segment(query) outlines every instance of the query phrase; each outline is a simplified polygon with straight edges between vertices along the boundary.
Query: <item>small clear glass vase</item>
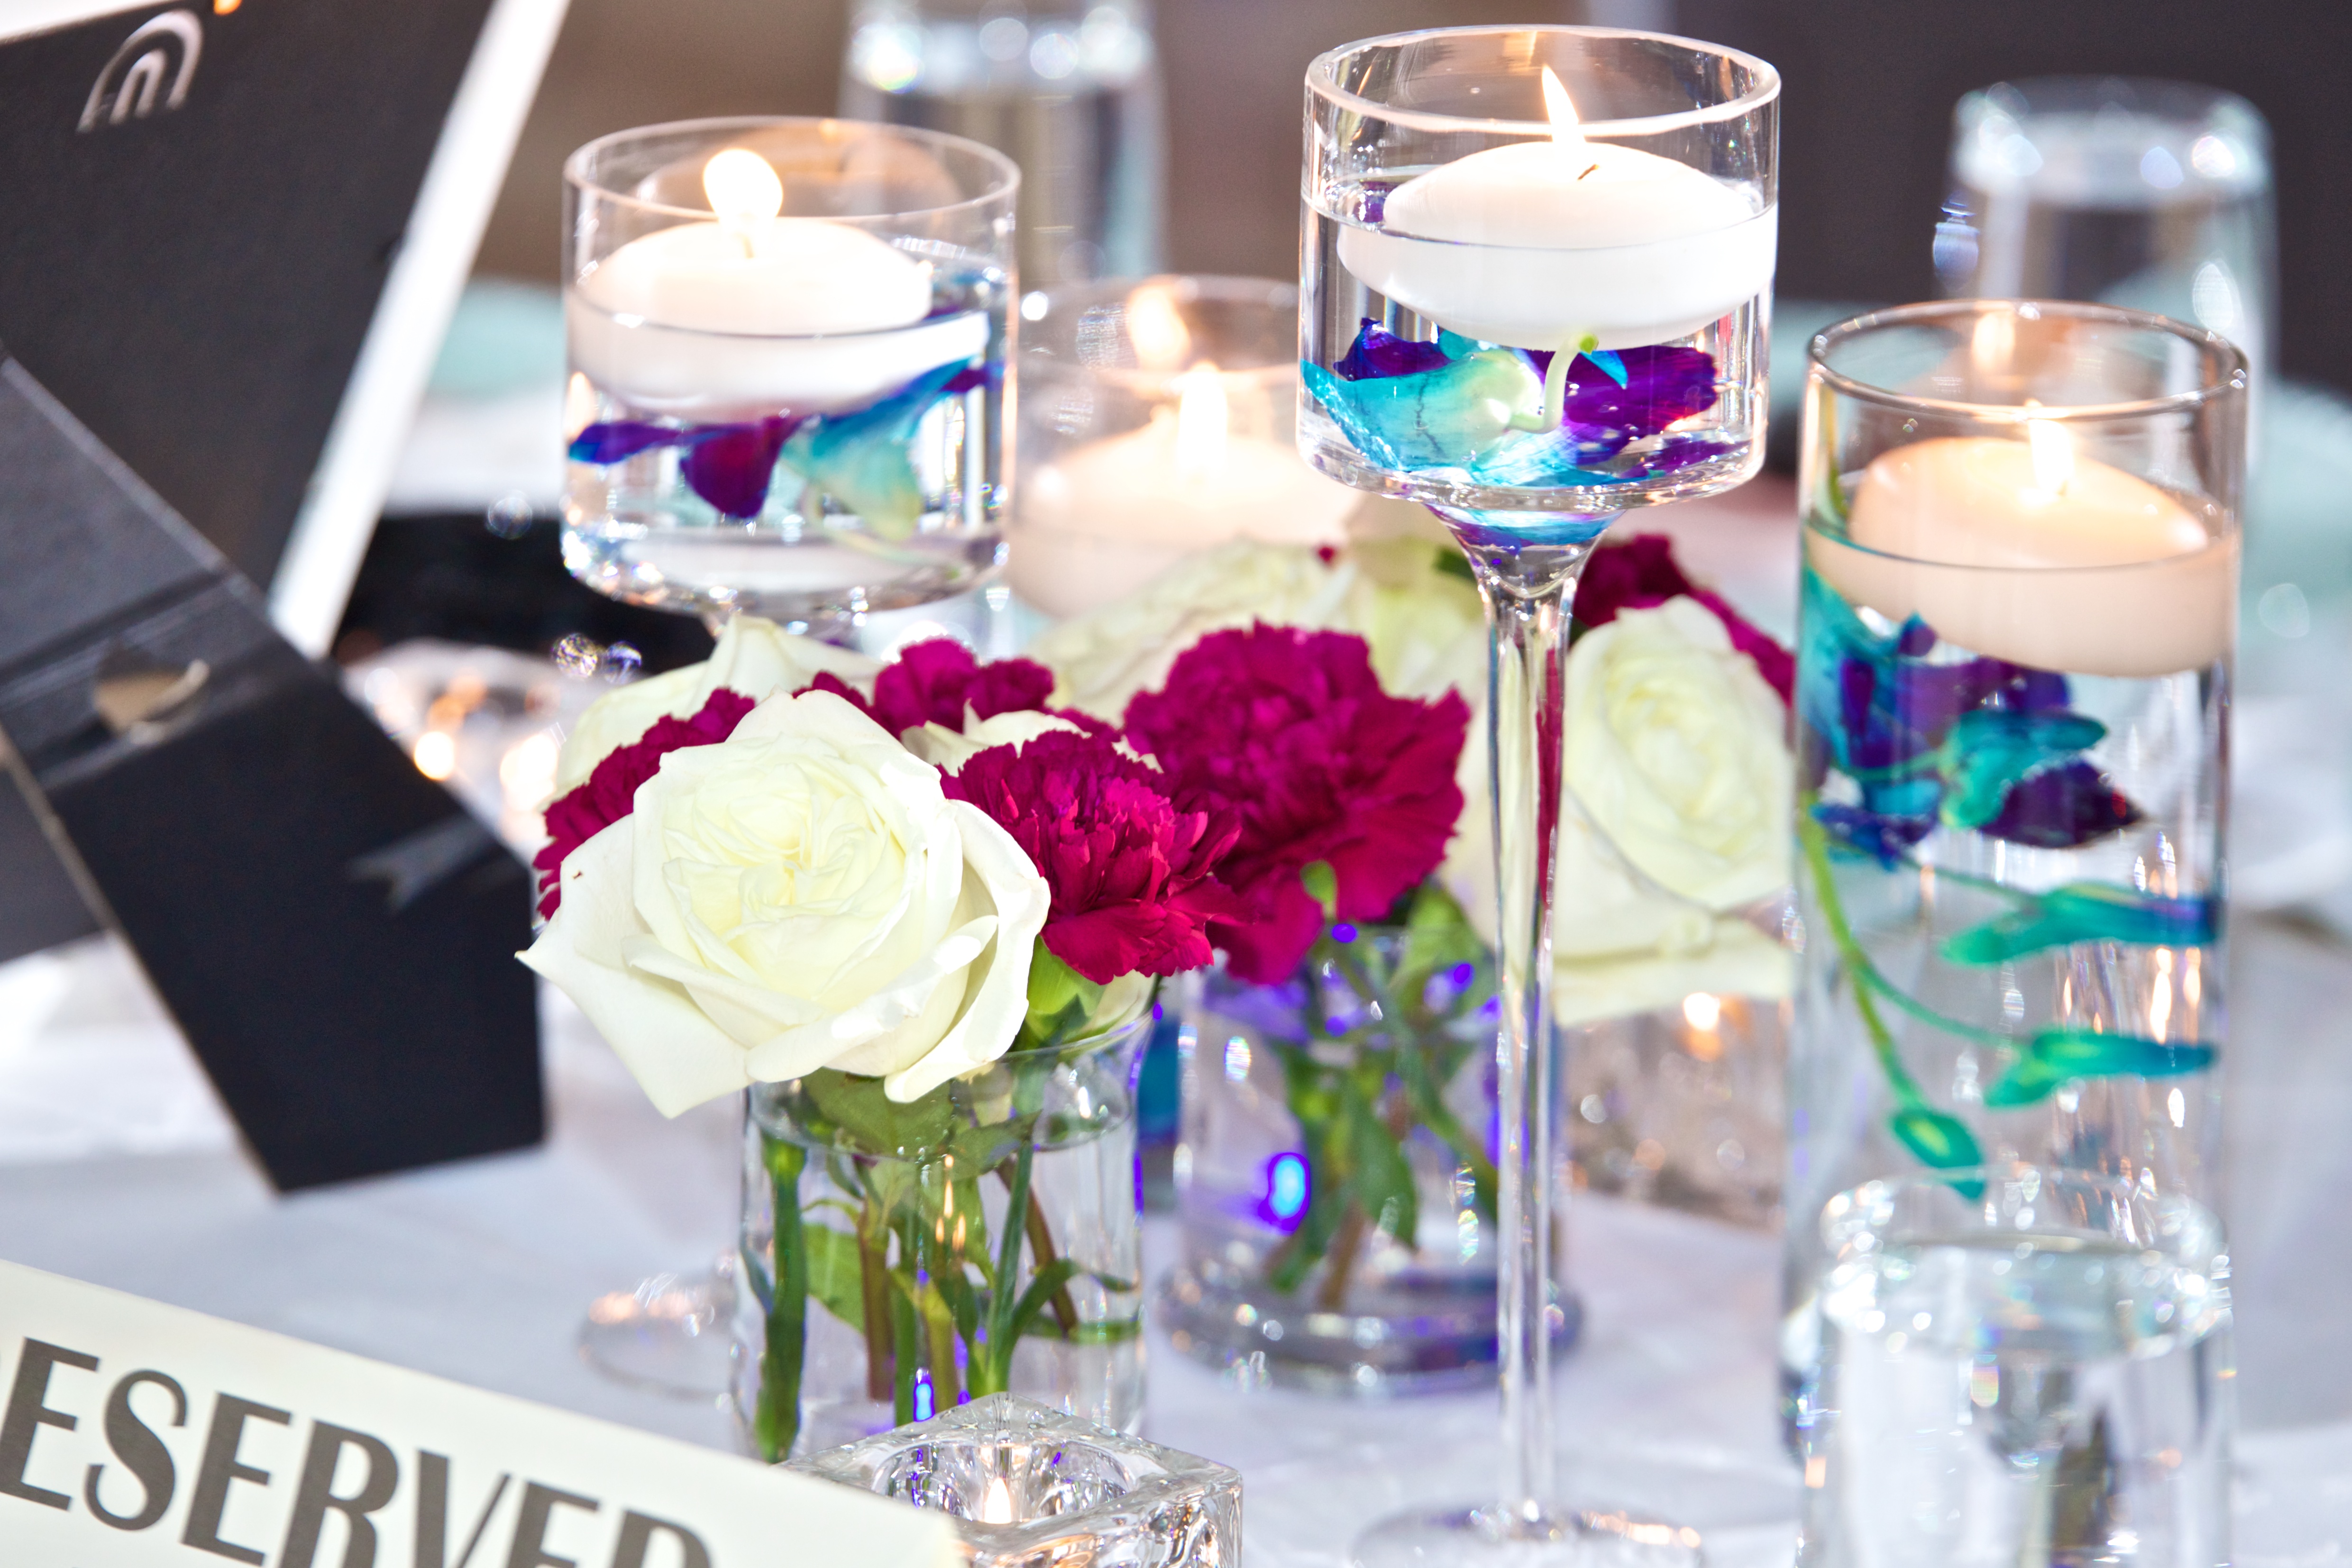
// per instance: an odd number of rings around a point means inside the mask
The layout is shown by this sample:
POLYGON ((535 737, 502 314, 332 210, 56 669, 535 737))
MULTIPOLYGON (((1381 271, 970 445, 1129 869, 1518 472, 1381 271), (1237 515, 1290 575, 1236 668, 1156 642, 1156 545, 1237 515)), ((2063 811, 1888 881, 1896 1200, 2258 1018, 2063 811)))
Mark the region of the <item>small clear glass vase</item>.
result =
POLYGON ((1076 1045, 1012 1052, 988 1069, 905 1104, 888 1101, 880 1080, 825 1071, 749 1092, 734 1335, 733 1405, 742 1448, 771 1463, 852 1442, 993 1393, 1014 1392, 1104 1426, 1133 1432, 1143 1409, 1140 1269, 1133 1080, 1150 1015, 1076 1045))
MULTIPOLYGON (((1383 1395, 1474 1385, 1492 1380, 1496 1359, 1496 1007, 1490 958, 1417 950, 1406 928, 1339 925, 1318 944, 1296 977, 1279 985, 1252 985, 1217 967, 1188 977, 1181 1034, 1183 1129, 1176 1163, 1184 1260, 1161 1292, 1161 1309, 1175 1347, 1207 1363, 1314 1391, 1383 1395)), ((1551 1294, 1563 1334, 1572 1331, 1573 1307, 1557 1278, 1551 1294)))

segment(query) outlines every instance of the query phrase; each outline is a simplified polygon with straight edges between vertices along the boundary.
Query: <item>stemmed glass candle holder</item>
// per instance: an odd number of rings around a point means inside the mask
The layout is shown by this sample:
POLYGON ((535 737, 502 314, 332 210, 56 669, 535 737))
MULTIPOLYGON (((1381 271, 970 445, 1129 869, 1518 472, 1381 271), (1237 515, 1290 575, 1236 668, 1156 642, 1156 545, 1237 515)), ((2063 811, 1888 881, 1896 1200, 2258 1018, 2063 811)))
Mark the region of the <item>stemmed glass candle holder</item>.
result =
POLYGON ((1597 1550, 1687 1555, 1696 1537, 1668 1527, 1616 1524, 1554 1503, 1550 1268, 1559 1074, 1550 1049, 1549 931, 1560 794, 1563 657, 1574 579, 1605 528, 1628 508, 1727 490, 1753 475, 1762 457, 1764 331, 1776 235, 1777 73, 1762 61, 1707 44, 1636 32, 1559 26, 1438 29, 1355 43, 1320 57, 1308 68, 1301 327, 1301 448, 1314 465, 1352 486, 1429 505, 1448 525, 1475 569, 1494 632, 1488 714, 1499 906, 1500 1068, 1498 1332, 1507 1464, 1497 1495, 1474 1507, 1386 1521, 1356 1542, 1359 1562, 1385 1564, 1503 1552, 1516 1562, 1581 1558, 1597 1550))
MULTIPOLYGON (((1879 1178, 2011 1161, 2120 1181, 2218 1208, 2227 727, 2248 399, 2245 356, 2216 334, 2153 316, 2078 302, 1965 300, 1894 309, 1837 325, 1813 340, 1800 481, 1805 555, 1797 689, 1801 912, 1805 932, 1791 1057, 1790 1214, 1816 1214, 1832 1193, 1879 1178)), ((1797 1437, 1820 1416, 1820 1238, 1790 1225, 1783 1369, 1797 1437)))
POLYGON ((567 569, 594 590, 625 601, 720 619, 741 609, 823 633, 867 612, 926 603, 983 582, 1001 562, 1003 417, 1017 171, 1004 156, 971 141, 922 131, 811 118, 692 121, 619 132, 583 146, 568 160, 565 303, 570 361, 563 548, 567 569))

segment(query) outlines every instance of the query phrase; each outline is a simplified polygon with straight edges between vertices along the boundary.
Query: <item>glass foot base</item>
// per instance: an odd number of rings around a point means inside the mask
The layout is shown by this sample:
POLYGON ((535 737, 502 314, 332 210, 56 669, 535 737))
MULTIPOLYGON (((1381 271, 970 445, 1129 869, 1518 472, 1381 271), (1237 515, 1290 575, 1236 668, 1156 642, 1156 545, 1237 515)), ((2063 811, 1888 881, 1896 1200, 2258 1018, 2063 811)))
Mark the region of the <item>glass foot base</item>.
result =
MULTIPOLYGON (((1322 1394, 1386 1396, 1492 1387, 1496 1375, 1496 1305, 1491 1281, 1473 1289, 1414 1291, 1401 1287, 1362 1292, 1349 1311, 1320 1310, 1311 1301, 1280 1295, 1268 1287, 1213 1277, 1186 1263, 1162 1282, 1158 1312, 1177 1350, 1215 1369, 1246 1369, 1276 1385, 1322 1394)), ((1555 1355, 1566 1353, 1581 1329, 1581 1301, 1567 1292, 1558 1304, 1551 1342, 1555 1355)))
POLYGON ((1456 1563, 1476 1568, 1699 1568, 1705 1561, 1696 1530, 1612 1513, 1560 1509, 1531 1521, 1491 1506, 1483 1508, 1419 1511, 1395 1515, 1376 1523, 1351 1542, 1348 1561, 1351 1568, 1441 1568, 1456 1563))
POLYGON ((583 1360, 597 1372, 617 1382, 682 1398, 716 1399, 727 1394, 730 1377, 730 1341, 724 1320, 735 1299, 730 1259, 708 1273, 695 1278, 665 1273, 642 1280, 632 1291, 608 1292, 592 1302, 580 1330, 579 1348, 583 1360))

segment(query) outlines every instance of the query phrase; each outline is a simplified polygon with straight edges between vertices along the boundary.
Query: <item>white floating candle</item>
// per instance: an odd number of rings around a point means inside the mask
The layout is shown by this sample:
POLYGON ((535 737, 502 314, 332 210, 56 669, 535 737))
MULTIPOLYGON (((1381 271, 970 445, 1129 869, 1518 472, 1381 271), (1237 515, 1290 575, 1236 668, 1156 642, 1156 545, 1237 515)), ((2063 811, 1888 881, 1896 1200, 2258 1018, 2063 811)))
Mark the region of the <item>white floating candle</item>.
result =
POLYGON ((2074 453, 2067 430, 2054 421, 2028 421, 2029 441, 1979 437, 1932 439, 1885 452, 1867 468, 1849 507, 1848 545, 1818 531, 1808 535, 1813 568, 1848 599, 1898 622, 1916 614, 1942 638, 1977 653, 2060 673, 2144 678, 2203 668, 2225 655, 2234 636, 2235 540, 2218 538, 2172 495, 2120 469, 2074 453))
POLYGON ((1542 74, 1554 139, 1491 148, 1416 176, 1388 194, 1378 229, 1345 226, 1338 245, 1342 264, 1367 287, 1464 336, 1514 347, 1556 350, 1590 337, 1603 350, 1636 347, 1689 336, 1765 290, 1773 274, 1778 221, 1752 194, 1674 160, 1581 136, 1566 92, 1548 67, 1542 74))
POLYGON ((859 407, 938 366, 976 356, 987 347, 988 320, 978 311, 928 321, 932 294, 930 267, 864 229, 828 220, 780 216, 783 190, 771 165, 746 149, 727 149, 706 164, 704 184, 719 221, 681 223, 620 246, 575 283, 567 319, 572 362, 604 390, 642 409, 720 419, 732 413, 835 412, 859 407))
POLYGON ((1051 615, 1066 616, 1095 609, 1139 590, 1184 556, 1241 538, 1267 543, 1336 544, 1345 541, 1345 518, 1360 499, 1357 493, 1309 469, 1292 445, 1231 433, 1223 380, 1214 364, 1202 364, 1175 379, 1177 407, 1159 410, 1146 427, 1086 445, 1024 475, 1007 569, 1008 580, 1025 600, 1051 615))

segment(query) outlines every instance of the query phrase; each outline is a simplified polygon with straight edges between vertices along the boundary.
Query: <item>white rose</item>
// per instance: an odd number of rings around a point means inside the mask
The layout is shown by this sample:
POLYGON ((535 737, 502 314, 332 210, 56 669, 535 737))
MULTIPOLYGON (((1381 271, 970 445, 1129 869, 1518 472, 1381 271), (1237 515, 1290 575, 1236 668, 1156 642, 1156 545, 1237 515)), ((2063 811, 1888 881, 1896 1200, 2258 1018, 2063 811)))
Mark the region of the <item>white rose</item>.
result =
POLYGON ((1033 643, 1026 653, 1056 672, 1055 703, 1116 721, 1135 693, 1161 687, 1177 658, 1207 634, 1263 622, 1271 625, 1349 632, 1365 636, 1383 686, 1394 695, 1430 698, 1455 687, 1474 702, 1485 681, 1486 644, 1482 611, 1470 583, 1435 570, 1441 553, 1454 547, 1418 538, 1389 537, 1360 542, 1326 561, 1313 548, 1237 542, 1186 559, 1140 592, 1108 607, 1058 623, 1033 643))
POLYGON ((1712 911, 1726 911, 1776 893, 1790 881, 1789 841, 1794 776, 1782 704, 1712 612, 1690 598, 1677 597, 1653 610, 1629 610, 1580 639, 1567 664, 1564 779, 1588 819, 1636 869, 1663 887, 1712 911))
POLYGON ((965 725, 960 732, 932 721, 901 737, 908 750, 949 774, 958 773, 964 762, 978 752, 1004 745, 1023 745, 1039 736, 1059 730, 1076 732, 1080 727, 1054 714, 1034 710, 1013 710, 980 720, 967 705, 965 725))
POLYGON ((944 798, 940 773, 836 695, 770 697, 722 744, 674 750, 636 794, 634 810, 566 858, 561 907, 523 960, 562 988, 612 1042, 657 1107, 669 1115, 754 1082, 785 1081, 823 1067, 886 1077, 889 1097, 907 1102, 1004 1053, 1024 1020, 1032 950, 1048 913, 1048 888, 1013 839, 976 808, 944 798))
POLYGON ((555 792, 562 794, 585 782, 598 762, 616 748, 638 740, 662 716, 687 718, 698 712, 717 689, 731 689, 758 702, 778 693, 804 689, 820 672, 829 672, 867 694, 880 662, 862 653, 784 632, 772 622, 740 613, 726 622, 709 660, 620 686, 593 704, 569 731, 560 754, 555 792))
MULTIPOLYGON (((1580 636, 1567 660, 1564 800, 1554 883, 1555 1012, 1564 1025, 1666 1005, 1696 988, 1774 997, 1787 993, 1786 953, 1738 912, 1782 890, 1790 877, 1788 824, 1794 766, 1784 738, 1785 709, 1710 611, 1679 596, 1655 610, 1630 610, 1580 636)), ((1491 943, 1496 907, 1485 746, 1467 746, 1460 776, 1466 808, 1441 874, 1478 929, 1491 943)))

